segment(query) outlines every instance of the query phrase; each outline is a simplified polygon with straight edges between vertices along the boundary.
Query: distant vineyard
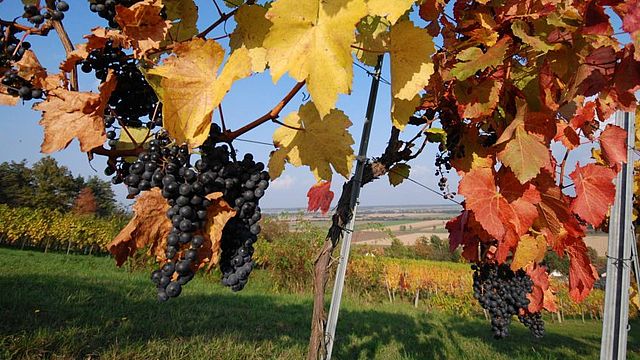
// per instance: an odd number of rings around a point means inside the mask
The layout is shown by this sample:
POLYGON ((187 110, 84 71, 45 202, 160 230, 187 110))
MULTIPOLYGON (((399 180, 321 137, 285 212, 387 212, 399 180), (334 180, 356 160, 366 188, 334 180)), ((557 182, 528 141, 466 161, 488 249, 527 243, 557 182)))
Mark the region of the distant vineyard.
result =
POLYGON ((33 247, 40 248, 46 251, 53 250, 76 251, 91 253, 96 252, 106 252, 106 246, 116 235, 125 224, 127 220, 116 218, 100 218, 92 216, 65 213, 55 210, 43 209, 13 208, 0 203, 0 243, 20 247, 33 247))
MULTIPOLYGON (((384 292, 391 303, 400 300, 411 301, 415 304, 429 308, 454 312, 460 315, 469 315, 481 313, 482 309, 474 299, 471 291, 472 271, 468 265, 464 264, 434 261, 397 259, 367 256, 354 258, 351 262, 349 268, 349 279, 351 288, 370 294, 384 292)), ((599 319, 602 315, 604 299, 604 294, 603 290, 596 289, 582 302, 578 304, 570 300, 566 287, 559 281, 554 280, 553 284, 557 290, 559 314, 553 316, 561 320, 564 316, 587 319, 599 319)), ((632 307, 632 316, 637 316, 637 312, 632 307)))

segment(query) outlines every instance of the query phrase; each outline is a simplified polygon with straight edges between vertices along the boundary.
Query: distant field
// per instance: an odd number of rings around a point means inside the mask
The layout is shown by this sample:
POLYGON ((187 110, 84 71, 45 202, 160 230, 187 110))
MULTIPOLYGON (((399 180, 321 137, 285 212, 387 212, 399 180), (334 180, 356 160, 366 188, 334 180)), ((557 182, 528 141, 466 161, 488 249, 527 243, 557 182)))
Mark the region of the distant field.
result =
MULTIPOLYGON (((86 256, 49 254, 0 248, 0 359, 222 359, 226 360, 255 359, 304 359, 308 339, 312 297, 308 294, 294 295, 273 293, 263 271, 258 271, 242 293, 233 293, 221 287, 215 277, 198 277, 186 287, 183 295, 165 304, 157 304, 147 271, 130 273, 114 267, 112 259, 86 256)), ((601 328, 599 322, 568 320, 561 324, 547 323, 547 336, 534 340, 523 326, 514 323, 510 338, 498 341, 492 338, 488 322, 482 319, 462 318, 401 303, 389 304, 368 303, 348 294, 341 311, 334 353, 334 359, 489 359, 494 360, 563 359, 597 359, 599 354, 601 328)), ((637 320, 631 326, 628 359, 640 360, 640 332, 637 320)))

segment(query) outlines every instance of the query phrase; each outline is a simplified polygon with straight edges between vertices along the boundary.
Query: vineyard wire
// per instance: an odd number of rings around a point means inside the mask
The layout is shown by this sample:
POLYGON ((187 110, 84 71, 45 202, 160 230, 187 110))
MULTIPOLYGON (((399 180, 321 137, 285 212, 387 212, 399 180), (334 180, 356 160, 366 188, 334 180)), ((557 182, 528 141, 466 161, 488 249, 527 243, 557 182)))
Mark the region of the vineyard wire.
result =
MULTIPOLYGON (((440 196, 442 196, 442 193, 420 182, 402 174, 390 168, 389 172, 397 175, 421 187, 426 189, 427 190, 440 196)), ((458 205, 462 205, 462 203, 448 197, 445 199, 448 200, 458 205)))

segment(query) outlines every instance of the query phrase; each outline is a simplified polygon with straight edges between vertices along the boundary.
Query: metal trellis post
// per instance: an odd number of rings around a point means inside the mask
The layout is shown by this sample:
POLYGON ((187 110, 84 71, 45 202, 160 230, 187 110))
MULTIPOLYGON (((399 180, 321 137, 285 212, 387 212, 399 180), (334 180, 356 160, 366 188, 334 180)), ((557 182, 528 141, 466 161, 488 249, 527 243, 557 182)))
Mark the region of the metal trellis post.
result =
POLYGON ((330 360, 334 343, 335 334, 348 261, 352 235, 355 223, 357 205, 359 201, 359 197, 364 168, 367 160, 367 152, 379 85, 383 59, 383 55, 379 55, 372 80, 367 108, 363 128, 353 183, 351 193, 349 209, 351 210, 351 218, 346 228, 343 232, 342 244, 329 313, 325 330, 325 339, 326 351, 325 360, 330 360))
POLYGON ((635 141, 635 114, 626 112, 617 112, 615 118, 616 124, 626 130, 628 135, 627 163, 623 166, 615 181, 616 187, 616 194, 615 201, 610 213, 606 279, 605 299, 600 360, 622 360, 626 358, 629 306, 630 271, 632 259, 632 242, 635 242, 632 220, 633 174, 633 145, 635 141))

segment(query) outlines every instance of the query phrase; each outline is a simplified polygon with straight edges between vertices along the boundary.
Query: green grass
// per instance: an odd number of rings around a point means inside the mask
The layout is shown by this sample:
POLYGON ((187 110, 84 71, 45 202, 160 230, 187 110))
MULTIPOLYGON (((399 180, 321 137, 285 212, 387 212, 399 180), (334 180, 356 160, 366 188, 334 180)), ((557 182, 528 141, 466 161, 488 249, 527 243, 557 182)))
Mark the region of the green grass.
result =
MULTIPOLYGON (((257 272, 245 291, 235 294, 214 283, 214 277, 198 277, 187 286, 180 297, 163 304, 157 303, 147 272, 130 272, 115 268, 112 259, 0 249, 0 359, 284 359, 291 360, 304 358, 309 332, 311 301, 309 295, 276 294, 270 291, 265 272, 257 272)), ((482 319, 461 318, 441 313, 429 313, 406 304, 364 304, 350 295, 344 302, 337 333, 335 359, 593 359, 599 357, 600 327, 598 322, 567 321, 562 324, 549 324, 546 338, 532 339, 525 328, 518 324, 512 325, 512 336, 498 342, 491 337, 488 323, 482 319)), ((640 322, 631 325, 628 359, 640 359, 640 322)))

